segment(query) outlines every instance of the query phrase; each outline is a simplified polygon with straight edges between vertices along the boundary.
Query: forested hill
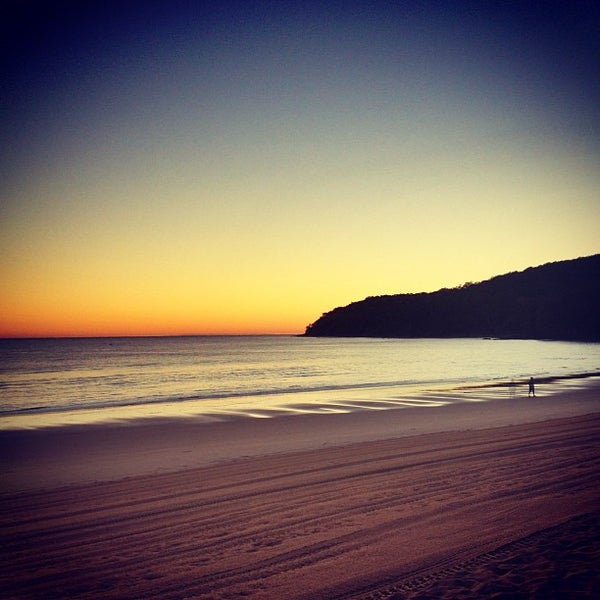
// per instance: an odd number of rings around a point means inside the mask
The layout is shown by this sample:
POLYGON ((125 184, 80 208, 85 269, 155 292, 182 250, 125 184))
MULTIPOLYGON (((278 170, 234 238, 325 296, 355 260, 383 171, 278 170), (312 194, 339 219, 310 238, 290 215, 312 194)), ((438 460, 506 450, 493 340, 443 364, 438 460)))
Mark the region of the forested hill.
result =
POLYGON ((593 256, 558 262, 498 276, 486 281, 428 293, 405 294, 370 297, 323 314, 317 321, 306 328, 305 336, 378 337, 482 337, 600 341, 600 253, 593 256))

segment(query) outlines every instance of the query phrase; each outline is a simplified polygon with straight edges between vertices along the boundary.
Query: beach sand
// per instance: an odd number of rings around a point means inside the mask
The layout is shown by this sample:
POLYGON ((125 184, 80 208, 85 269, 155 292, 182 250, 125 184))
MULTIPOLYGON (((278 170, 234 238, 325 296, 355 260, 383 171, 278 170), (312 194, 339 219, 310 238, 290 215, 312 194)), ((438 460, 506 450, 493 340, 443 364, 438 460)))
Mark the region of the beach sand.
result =
POLYGON ((591 386, 535 399, 511 398, 489 402, 468 401, 441 407, 258 419, 243 418, 213 423, 193 419, 0 432, 2 491, 0 497, 2 564, 0 588, 1 598, 312 599, 365 598, 593 598, 599 588, 600 387, 591 386))

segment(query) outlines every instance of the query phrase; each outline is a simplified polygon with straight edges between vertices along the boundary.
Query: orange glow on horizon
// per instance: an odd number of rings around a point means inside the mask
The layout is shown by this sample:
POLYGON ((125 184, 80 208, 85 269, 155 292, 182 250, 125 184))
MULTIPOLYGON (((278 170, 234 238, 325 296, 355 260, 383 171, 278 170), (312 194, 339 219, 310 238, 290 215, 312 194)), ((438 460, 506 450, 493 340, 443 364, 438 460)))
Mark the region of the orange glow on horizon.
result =
POLYGON ((263 322, 250 324, 231 321, 227 322, 181 324, 177 322, 152 325, 144 322, 115 323, 107 324, 90 322, 84 323, 71 322, 63 324, 52 323, 46 324, 39 323, 5 324, 0 325, 0 338, 51 338, 74 337, 146 337, 212 335, 296 335, 304 332, 305 325, 298 327, 294 324, 271 323, 263 322))
POLYGON ((192 319, 178 318, 174 316, 152 319, 140 317, 122 316, 107 318, 86 318, 76 315, 71 318, 66 314, 61 317, 47 320, 40 318, 24 318, 10 322, 0 322, 0 338, 43 338, 66 337, 134 337, 208 335, 295 335, 303 332, 307 324, 299 321, 272 318, 266 316, 249 320, 235 316, 202 320, 198 318, 192 319))

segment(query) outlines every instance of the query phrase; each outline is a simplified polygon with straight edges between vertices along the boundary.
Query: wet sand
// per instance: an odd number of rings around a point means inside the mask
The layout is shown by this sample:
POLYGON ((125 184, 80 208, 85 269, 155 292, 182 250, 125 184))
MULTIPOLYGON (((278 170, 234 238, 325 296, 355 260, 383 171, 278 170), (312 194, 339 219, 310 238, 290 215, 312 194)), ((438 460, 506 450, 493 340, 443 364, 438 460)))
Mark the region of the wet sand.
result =
POLYGON ((235 419, 215 424, 192 420, 0 432, 3 481, 0 509, 3 536, 0 593, 3 598, 302 598, 321 599, 354 598, 563 597, 592 598, 598 587, 598 516, 600 512, 600 396, 596 385, 543 398, 461 403, 435 408, 299 416, 274 419, 235 419))

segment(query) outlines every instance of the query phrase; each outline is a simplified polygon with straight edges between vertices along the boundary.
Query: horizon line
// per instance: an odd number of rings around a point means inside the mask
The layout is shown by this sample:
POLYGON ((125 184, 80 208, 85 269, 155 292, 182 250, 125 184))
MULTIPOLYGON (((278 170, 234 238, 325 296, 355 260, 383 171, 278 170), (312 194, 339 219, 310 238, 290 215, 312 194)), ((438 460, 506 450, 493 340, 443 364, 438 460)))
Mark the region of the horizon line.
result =
POLYGON ((175 333, 173 334, 142 334, 88 335, 67 335, 13 336, 0 336, 0 341, 21 340, 45 340, 78 339, 121 339, 144 338, 174 338, 197 337, 279 337, 290 336, 292 337, 304 335, 301 333, 188 333, 179 334, 175 333))

